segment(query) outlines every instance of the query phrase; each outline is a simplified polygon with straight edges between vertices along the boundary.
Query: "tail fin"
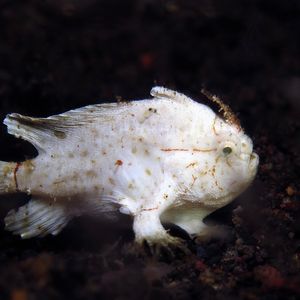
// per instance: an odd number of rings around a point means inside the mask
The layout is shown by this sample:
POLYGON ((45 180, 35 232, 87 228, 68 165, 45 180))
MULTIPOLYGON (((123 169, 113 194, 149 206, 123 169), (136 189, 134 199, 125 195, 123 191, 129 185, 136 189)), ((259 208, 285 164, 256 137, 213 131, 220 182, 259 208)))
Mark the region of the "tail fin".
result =
POLYGON ((13 189, 12 182, 13 184, 14 171, 16 164, 14 163, 0 161, 0 194, 4 194, 7 193, 12 192, 12 187, 13 189))

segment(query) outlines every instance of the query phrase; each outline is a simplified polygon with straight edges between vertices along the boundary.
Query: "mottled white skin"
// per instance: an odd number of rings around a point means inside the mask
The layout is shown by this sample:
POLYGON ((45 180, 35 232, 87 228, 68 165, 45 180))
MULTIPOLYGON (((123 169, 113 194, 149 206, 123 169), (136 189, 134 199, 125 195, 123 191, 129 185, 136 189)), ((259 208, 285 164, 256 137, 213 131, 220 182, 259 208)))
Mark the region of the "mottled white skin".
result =
MULTIPOLYGON (((13 169, 16 174, 18 190, 29 193, 35 198, 62 207, 65 214, 72 217, 76 215, 110 211, 119 208, 121 212, 132 215, 134 219, 133 228, 137 242, 147 241, 150 245, 156 243, 162 244, 174 241, 162 226, 161 220, 177 224, 191 235, 199 235, 204 227, 202 220, 210 213, 230 202, 250 184, 256 173, 259 157, 253 152, 251 139, 238 127, 227 123, 219 117, 207 106, 200 104, 181 94, 161 87, 154 87, 151 92, 153 99, 111 105, 93 106, 82 109, 85 113, 88 109, 91 116, 97 112, 97 117, 85 121, 86 114, 76 113, 72 115, 75 126, 65 126, 63 135, 59 131, 51 136, 51 130, 46 132, 42 140, 36 141, 22 133, 11 130, 11 133, 31 141, 39 149, 39 154, 35 159, 21 163, 16 172, 15 164, 11 163, 11 171, 8 176, 6 191, 16 191, 16 183, 13 179, 13 169), (230 147, 233 153, 227 154, 223 153, 224 147, 230 147), (76 121, 82 125, 76 127, 76 121)), ((9 115, 5 122, 10 128, 14 122, 9 115)), ((24 237, 34 236, 18 230, 24 237)))

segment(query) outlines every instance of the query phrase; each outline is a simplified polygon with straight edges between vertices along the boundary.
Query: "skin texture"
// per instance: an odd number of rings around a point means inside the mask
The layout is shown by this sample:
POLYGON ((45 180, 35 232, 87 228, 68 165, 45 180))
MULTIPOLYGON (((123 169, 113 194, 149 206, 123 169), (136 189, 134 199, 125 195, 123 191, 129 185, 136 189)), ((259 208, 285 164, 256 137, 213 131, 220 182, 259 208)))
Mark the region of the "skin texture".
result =
POLYGON ((219 117, 208 107, 194 101, 182 94, 160 87, 156 87, 151 90, 152 99, 122 103, 107 104, 90 106, 45 119, 36 119, 14 114, 8 115, 4 122, 8 127, 8 132, 31 142, 38 149, 39 154, 35 159, 19 163, 0 163, 0 192, 26 192, 32 195, 32 199, 28 204, 17 211, 10 211, 5 220, 7 229, 26 238, 58 233, 72 217, 84 214, 98 214, 116 211, 132 215, 135 238, 138 243, 146 242, 150 245, 158 244, 163 245, 179 243, 177 239, 171 237, 163 227, 160 221, 166 221, 177 224, 192 236, 201 234, 205 226, 202 221, 208 214, 227 204, 247 188, 255 176, 259 158, 253 151, 252 141, 239 126, 228 123, 219 117))

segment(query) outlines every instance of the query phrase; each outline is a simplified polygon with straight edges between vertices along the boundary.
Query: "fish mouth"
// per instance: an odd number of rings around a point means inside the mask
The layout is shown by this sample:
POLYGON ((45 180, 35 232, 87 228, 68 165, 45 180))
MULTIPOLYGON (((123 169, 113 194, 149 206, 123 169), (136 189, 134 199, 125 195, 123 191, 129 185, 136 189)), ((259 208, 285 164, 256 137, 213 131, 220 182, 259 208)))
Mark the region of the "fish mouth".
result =
POLYGON ((253 151, 250 155, 249 164, 249 169, 253 171, 254 173, 255 175, 256 173, 259 162, 259 156, 254 152, 253 151))
POLYGON ((255 175, 256 173, 259 162, 259 156, 254 152, 250 153, 242 153, 240 156, 241 159, 245 162, 248 169, 252 173, 255 175))
POLYGON ((258 164, 259 160, 259 158, 258 154, 257 154, 254 152, 253 151, 250 155, 250 164, 253 164, 254 162, 258 164))

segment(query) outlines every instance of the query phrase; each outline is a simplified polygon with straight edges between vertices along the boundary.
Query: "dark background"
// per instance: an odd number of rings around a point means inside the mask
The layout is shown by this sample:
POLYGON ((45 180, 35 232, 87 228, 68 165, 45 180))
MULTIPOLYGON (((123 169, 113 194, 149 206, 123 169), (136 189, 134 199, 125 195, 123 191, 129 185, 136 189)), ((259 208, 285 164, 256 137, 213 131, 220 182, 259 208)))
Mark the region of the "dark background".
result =
MULTIPOLYGON (((59 236, 23 241, 5 232, 3 222, 0 231, 0 298, 17 300, 38 299, 259 299, 296 299, 300 292, 300 198, 299 119, 300 71, 300 2, 295 0, 283 1, 220 1, 214 0, 135 1, 57 0, 5 1, 0 2, 0 118, 13 111, 32 116, 47 116, 89 104, 112 101, 120 97, 126 100, 148 98, 151 87, 158 84, 173 88, 201 101, 205 101, 199 92, 202 86, 219 95, 238 113, 243 126, 253 139, 261 160, 258 176, 250 190, 227 207, 209 217, 209 221, 227 226, 228 234, 222 239, 211 239, 192 245, 193 254, 187 257, 163 258, 159 261, 145 258, 137 258, 128 250, 133 238, 129 218, 122 215, 117 223, 81 218, 73 221, 59 236)), ((35 156, 36 152, 30 144, 6 135, 6 128, 2 124, 0 138, 0 159, 16 161, 35 156)), ((8 210, 26 202, 26 195, 1 196, 0 217, 4 217, 8 210)))

